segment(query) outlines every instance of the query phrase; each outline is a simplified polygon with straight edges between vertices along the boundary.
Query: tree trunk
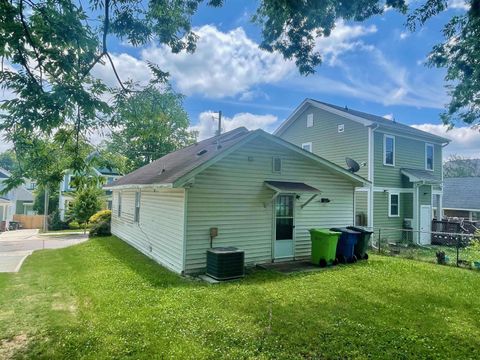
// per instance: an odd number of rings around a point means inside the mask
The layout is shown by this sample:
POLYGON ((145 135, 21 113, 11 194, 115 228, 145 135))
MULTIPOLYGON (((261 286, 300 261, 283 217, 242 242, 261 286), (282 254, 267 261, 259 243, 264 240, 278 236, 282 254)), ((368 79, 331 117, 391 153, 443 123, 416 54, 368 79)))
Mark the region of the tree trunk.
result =
POLYGON ((44 224, 43 228, 44 232, 48 232, 48 209, 49 201, 48 186, 45 187, 44 196, 44 224))

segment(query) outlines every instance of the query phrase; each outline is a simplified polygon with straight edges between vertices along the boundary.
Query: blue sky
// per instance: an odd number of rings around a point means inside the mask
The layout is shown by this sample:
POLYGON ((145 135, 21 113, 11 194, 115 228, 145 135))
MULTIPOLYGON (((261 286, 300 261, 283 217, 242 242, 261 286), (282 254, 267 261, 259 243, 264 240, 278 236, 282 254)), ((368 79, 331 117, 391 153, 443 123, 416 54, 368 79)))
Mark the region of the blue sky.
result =
MULTIPOLYGON (((447 134, 438 117, 448 100, 444 85, 445 70, 425 67, 424 62, 433 45, 442 41, 441 29, 453 14, 465 11, 464 0, 452 0, 450 9, 429 21, 421 30, 411 34, 405 27, 405 16, 392 10, 362 23, 338 21, 331 37, 317 40, 317 47, 323 57, 323 64, 317 68, 316 74, 306 77, 300 75, 292 62, 284 60, 280 55, 263 52, 258 47, 260 28, 249 21, 257 7, 257 2, 227 0, 223 8, 201 7, 193 19, 194 30, 200 36, 195 54, 172 54, 168 48, 153 44, 140 48, 134 48, 115 39, 111 39, 110 47, 114 60, 123 80, 131 79, 146 83, 151 76, 145 60, 152 61, 171 74, 171 81, 175 89, 186 96, 184 105, 190 117, 192 128, 199 131, 201 138, 212 135, 216 126, 213 111, 223 110, 225 131, 242 125, 252 129, 259 127, 271 132, 307 97, 391 118, 452 139, 452 143, 445 152, 480 158, 480 135, 478 131, 459 126, 447 134)), ((111 85, 116 85, 112 70, 98 65, 93 72, 111 85)))

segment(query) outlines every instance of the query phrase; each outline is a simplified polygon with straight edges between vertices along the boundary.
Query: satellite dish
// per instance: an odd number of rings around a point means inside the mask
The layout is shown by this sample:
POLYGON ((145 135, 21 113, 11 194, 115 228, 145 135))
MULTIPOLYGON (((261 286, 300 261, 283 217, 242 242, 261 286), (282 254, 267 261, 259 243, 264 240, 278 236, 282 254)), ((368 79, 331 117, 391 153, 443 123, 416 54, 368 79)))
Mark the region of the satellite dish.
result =
POLYGON ((346 157, 345 159, 348 169, 349 172, 355 173, 359 171, 360 167, 360 165, 354 160, 350 158, 346 157))

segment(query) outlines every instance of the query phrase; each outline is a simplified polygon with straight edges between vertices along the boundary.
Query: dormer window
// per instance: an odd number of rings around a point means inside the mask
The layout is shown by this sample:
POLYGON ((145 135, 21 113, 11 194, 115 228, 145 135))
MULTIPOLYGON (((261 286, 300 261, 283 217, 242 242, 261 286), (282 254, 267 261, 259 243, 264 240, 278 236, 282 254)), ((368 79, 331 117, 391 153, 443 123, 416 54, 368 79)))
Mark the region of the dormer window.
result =
POLYGON ((425 169, 428 170, 433 171, 434 169, 434 146, 431 144, 426 144, 425 149, 425 169))

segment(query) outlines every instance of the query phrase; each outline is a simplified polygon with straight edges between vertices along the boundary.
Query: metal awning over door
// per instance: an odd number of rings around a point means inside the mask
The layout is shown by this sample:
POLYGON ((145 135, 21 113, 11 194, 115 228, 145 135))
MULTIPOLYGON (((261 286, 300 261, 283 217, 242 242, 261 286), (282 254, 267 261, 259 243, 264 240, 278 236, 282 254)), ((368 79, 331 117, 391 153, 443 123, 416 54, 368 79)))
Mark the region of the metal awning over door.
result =
POLYGON ((274 196, 268 202, 264 203, 265 207, 277 198, 278 195, 282 193, 297 194, 308 193, 312 195, 305 203, 301 205, 301 209, 307 205, 318 196, 321 192, 320 190, 314 187, 309 185, 302 182, 276 181, 265 181, 264 184, 275 192, 274 196))

